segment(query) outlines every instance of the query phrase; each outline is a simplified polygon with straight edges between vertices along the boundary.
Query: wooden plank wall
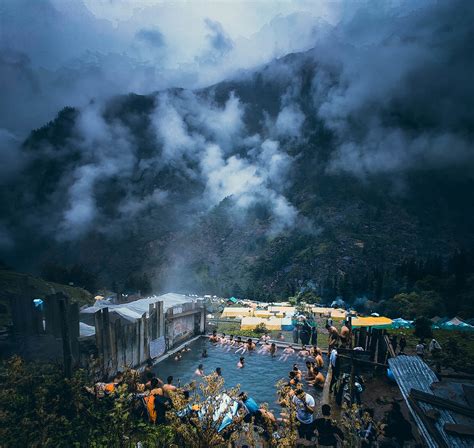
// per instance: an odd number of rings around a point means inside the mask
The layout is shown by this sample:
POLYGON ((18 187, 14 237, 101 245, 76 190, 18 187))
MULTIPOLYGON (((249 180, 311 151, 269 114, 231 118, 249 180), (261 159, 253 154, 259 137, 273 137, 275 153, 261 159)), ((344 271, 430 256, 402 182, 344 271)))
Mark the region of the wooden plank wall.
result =
POLYGON ((112 324, 108 308, 104 308, 96 312, 94 316, 96 335, 96 340, 97 350, 102 370, 106 375, 110 376, 126 367, 136 367, 145 363, 150 357, 149 346, 151 341, 159 337, 164 334, 163 306, 163 302, 158 302, 150 305, 148 318, 145 312, 141 318, 134 322, 126 322, 120 318, 116 318, 112 324))
POLYGON ((33 297, 11 296, 10 303, 13 326, 13 336, 17 345, 16 352, 28 360, 62 361, 63 354, 62 344, 61 317, 59 307, 60 301, 64 301, 66 314, 67 328, 69 334, 71 354, 75 364, 79 363, 79 308, 77 303, 71 303, 68 297, 61 293, 56 293, 41 298, 43 302, 43 311, 33 305, 33 297))

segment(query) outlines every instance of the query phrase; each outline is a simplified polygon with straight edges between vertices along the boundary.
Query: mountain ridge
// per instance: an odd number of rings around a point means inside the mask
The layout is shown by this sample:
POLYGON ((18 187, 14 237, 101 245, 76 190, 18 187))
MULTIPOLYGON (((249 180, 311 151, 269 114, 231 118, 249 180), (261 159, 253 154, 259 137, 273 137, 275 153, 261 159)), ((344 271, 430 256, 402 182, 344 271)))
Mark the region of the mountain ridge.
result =
MULTIPOLYGON (((9 262, 36 272, 47 262, 83 265, 98 275, 105 286, 123 285, 128 276, 145 273, 151 280, 155 291, 202 292, 253 296, 268 299, 283 298, 310 290, 326 299, 338 295, 352 301, 361 295, 377 302, 388 299, 407 286, 403 277, 395 272, 412 258, 421 263, 441 257, 445 266, 461 251, 471 251, 474 240, 474 183, 469 164, 462 161, 444 167, 420 163, 401 171, 364 173, 334 170, 333 161, 339 150, 336 133, 316 109, 317 96, 314 85, 322 69, 314 59, 314 50, 289 55, 239 77, 196 91, 173 89, 148 95, 129 94, 112 98, 106 103, 82 109, 64 108, 52 122, 30 134, 23 146, 27 161, 19 181, 10 184, 10 191, 2 193, 2 214, 9 217, 9 226, 15 230, 17 252, 6 257, 9 262), (26 266, 22 260, 27 252, 32 254, 26 266), (91 222, 79 233, 87 217, 91 222), (384 275, 385 286, 376 285, 384 275)), ((327 82, 335 89, 340 81, 330 68, 327 82)), ((398 126, 413 133, 411 122, 402 118, 398 126)), ((396 120, 398 109, 391 102, 390 121, 396 120)))

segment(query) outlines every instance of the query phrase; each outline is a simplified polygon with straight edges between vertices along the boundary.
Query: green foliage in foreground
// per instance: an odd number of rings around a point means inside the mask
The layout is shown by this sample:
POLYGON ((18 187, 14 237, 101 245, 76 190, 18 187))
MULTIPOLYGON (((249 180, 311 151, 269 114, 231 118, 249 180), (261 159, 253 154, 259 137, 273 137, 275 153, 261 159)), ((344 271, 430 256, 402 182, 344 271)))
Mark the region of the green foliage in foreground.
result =
POLYGON ((151 426, 137 416, 134 403, 129 400, 124 388, 116 399, 106 398, 99 401, 84 392, 83 387, 88 383, 84 371, 78 371, 71 380, 62 379, 62 368, 53 364, 26 364, 19 358, 14 358, 0 366, 0 447, 92 447, 96 448, 115 447, 134 447, 139 440, 144 446, 163 447, 171 446, 173 435, 168 427, 160 426, 151 426))

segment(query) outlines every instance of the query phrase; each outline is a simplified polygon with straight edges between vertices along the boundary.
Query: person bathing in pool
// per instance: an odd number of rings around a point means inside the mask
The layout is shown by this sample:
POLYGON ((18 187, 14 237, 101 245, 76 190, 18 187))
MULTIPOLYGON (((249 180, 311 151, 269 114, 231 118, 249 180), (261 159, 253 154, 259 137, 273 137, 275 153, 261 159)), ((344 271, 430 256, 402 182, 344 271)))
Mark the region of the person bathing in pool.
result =
POLYGON ((176 351, 176 354, 174 358, 175 361, 180 361, 182 357, 181 352, 182 351, 178 351, 177 353, 176 351))
POLYGON ((282 354, 279 359, 281 361, 285 361, 287 360, 289 356, 293 355, 295 352, 295 351, 292 346, 292 344, 284 349, 282 354))
POLYGON ((311 361, 306 361, 306 366, 307 370, 306 379, 308 382, 311 381, 315 380, 315 378, 314 363, 310 362, 311 361))
POLYGON ((271 346, 270 345, 268 342, 264 342, 260 349, 258 350, 258 354, 265 354, 269 352, 271 346))
POLYGON ((222 335, 220 339, 219 338, 219 342, 221 345, 225 345, 227 344, 227 340, 226 335, 225 333, 222 333, 222 335))
POLYGON ((236 344, 236 340, 235 340, 233 335, 230 335, 229 339, 227 343, 227 351, 228 353, 235 344, 236 344))
POLYGON ((299 380, 300 382, 302 378, 302 373, 300 369, 299 369, 297 364, 295 363, 293 366, 293 370, 297 376, 299 380))
POLYGON ((241 369, 242 368, 245 366, 245 359, 244 357, 240 357, 240 359, 238 363, 237 364, 237 368, 241 369))
POLYGON ((310 353, 307 349, 305 345, 303 345, 301 350, 299 352, 297 356, 303 358, 309 357, 310 353))
POLYGON ((236 349, 236 354, 240 352, 242 354, 243 354, 247 351, 252 351, 254 350, 256 346, 254 342, 253 342, 251 338, 249 338, 244 345, 237 350, 236 349))
POLYGON ((324 386, 325 381, 325 377, 320 371, 318 367, 313 364, 313 368, 312 368, 314 376, 314 380, 308 381, 308 384, 312 385, 316 388, 318 388, 322 389, 324 386))
POLYGON ((235 352, 235 354, 239 354, 237 353, 243 354, 247 351, 248 347, 247 343, 242 343, 239 347, 235 352))
POLYGON ((203 364, 199 364, 198 368, 195 371, 195 375, 200 376, 204 376, 203 364))
POLYGON ((315 353, 316 351, 315 362, 316 366, 321 369, 322 368, 324 367, 324 362, 322 354, 322 350, 318 347, 316 347, 315 353))
POLYGON ((270 347, 269 352, 272 357, 275 357, 277 352, 277 348, 275 343, 272 343, 270 347))
POLYGON ((250 337, 247 341, 247 349, 248 351, 252 351, 255 350, 256 346, 256 345, 250 337))
POLYGON ((212 343, 217 343, 219 340, 219 336, 218 338, 217 333, 215 329, 212 334, 209 338, 209 341, 212 343))
POLYGON ((245 351, 245 345, 241 339, 241 337, 239 336, 235 345, 237 348, 237 350, 233 353, 242 353, 242 355, 245 351))

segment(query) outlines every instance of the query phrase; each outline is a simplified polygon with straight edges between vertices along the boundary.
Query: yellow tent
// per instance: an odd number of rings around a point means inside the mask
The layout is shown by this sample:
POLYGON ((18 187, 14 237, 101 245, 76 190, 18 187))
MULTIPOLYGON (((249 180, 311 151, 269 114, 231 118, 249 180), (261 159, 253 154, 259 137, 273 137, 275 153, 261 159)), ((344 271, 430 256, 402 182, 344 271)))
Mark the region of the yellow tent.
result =
POLYGON ((241 321, 241 330, 254 330, 256 326, 262 323, 265 325, 268 330, 281 330, 281 319, 273 317, 265 319, 266 318, 250 317, 243 317, 241 321))
POLYGON ((255 310, 253 315, 256 317, 265 318, 271 317, 272 315, 269 311, 265 310, 255 310))
POLYGON ((222 313, 221 317, 226 318, 238 318, 246 316, 253 316, 253 309, 251 308, 237 307, 225 307, 222 313))
POLYGON ((390 328, 392 325, 392 320, 386 317, 358 317, 352 319, 352 325, 354 328, 363 327, 390 328))
POLYGON ((330 314, 333 309, 331 308, 325 307, 321 307, 313 306, 311 309, 312 312, 318 315, 322 316, 326 316, 330 315, 330 314))
POLYGON ((282 326, 282 319, 280 318, 275 317, 271 317, 265 322, 264 322, 267 329, 270 330, 276 330, 280 331, 282 326))
POLYGON ((347 313, 346 310, 342 309, 332 309, 331 312, 331 318, 338 320, 346 319, 345 318, 347 313))
POLYGON ((281 313, 286 313, 287 316, 294 313, 295 311, 295 307, 291 306, 269 306, 268 309, 268 311, 281 313))

